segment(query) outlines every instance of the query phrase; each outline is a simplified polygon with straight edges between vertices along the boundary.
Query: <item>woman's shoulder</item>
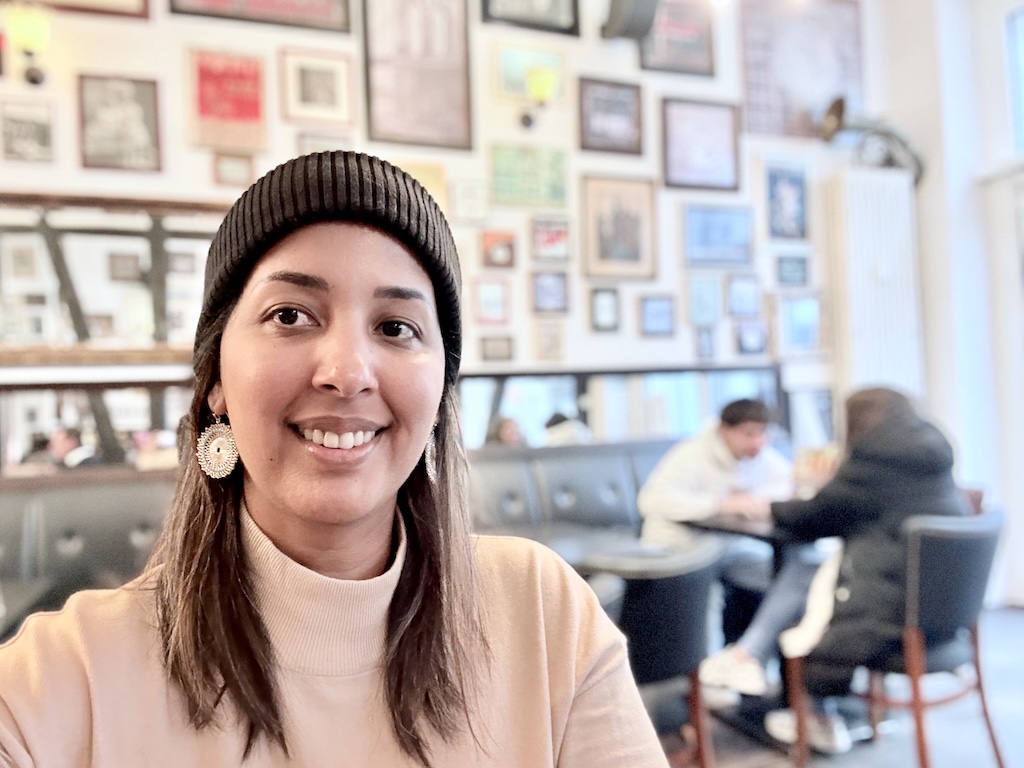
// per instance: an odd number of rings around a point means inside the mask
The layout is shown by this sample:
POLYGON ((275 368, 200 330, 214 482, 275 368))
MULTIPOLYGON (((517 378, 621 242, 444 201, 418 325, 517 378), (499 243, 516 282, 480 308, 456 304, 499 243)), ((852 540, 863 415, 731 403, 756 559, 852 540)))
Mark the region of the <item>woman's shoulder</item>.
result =
POLYGON ((106 659, 115 666, 126 661, 129 654, 141 651, 148 654, 155 638, 155 594, 149 583, 139 580, 117 589, 85 590, 72 594, 61 609, 33 614, 26 618, 15 635, 0 646, 0 679, 9 680, 11 675, 29 668, 59 670, 64 674, 74 674, 74 669, 84 670, 106 659))
POLYGON ((568 602, 589 602, 593 595, 586 583, 561 556, 543 544, 529 539, 512 536, 476 535, 474 540, 477 563, 483 590, 487 595, 485 599, 509 599, 533 601, 539 604, 556 603, 566 606, 568 602))

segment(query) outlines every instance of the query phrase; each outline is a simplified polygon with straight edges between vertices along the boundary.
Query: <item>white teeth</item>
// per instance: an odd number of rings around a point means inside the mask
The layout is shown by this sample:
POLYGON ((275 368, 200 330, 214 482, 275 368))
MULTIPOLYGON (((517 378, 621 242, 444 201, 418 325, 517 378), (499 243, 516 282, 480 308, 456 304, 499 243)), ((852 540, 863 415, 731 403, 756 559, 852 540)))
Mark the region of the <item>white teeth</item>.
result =
POLYGON ((375 435, 375 431, 364 431, 348 432, 340 434, 318 429, 306 429, 302 432, 306 440, 325 447, 345 450, 360 446, 370 441, 375 435))

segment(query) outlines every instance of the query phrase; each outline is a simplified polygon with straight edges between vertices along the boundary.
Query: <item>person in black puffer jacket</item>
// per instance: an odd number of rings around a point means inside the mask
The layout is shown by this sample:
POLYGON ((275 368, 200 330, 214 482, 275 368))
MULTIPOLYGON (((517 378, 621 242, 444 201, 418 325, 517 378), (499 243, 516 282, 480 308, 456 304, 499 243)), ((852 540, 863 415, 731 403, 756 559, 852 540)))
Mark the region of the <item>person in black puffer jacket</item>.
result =
POLYGON ((855 668, 900 651, 905 608, 906 545, 901 525, 912 515, 968 515, 968 501, 953 479, 953 449, 939 429, 918 414, 907 396, 887 388, 871 388, 855 392, 846 400, 846 455, 833 478, 812 499, 774 502, 771 511, 778 529, 801 541, 836 535, 844 540, 843 557, 835 589, 832 619, 819 643, 805 659, 805 681, 808 692, 816 698, 848 694, 855 668))

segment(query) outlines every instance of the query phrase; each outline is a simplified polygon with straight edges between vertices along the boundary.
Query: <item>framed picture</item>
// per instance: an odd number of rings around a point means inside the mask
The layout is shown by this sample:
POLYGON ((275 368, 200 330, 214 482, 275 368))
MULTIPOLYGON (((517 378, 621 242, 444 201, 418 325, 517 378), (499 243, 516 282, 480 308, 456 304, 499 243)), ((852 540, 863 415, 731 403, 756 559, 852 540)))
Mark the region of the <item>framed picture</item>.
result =
POLYGON ((148 0, 59 0, 59 2, 48 2, 43 4, 65 10, 82 11, 93 13, 126 16, 142 17, 144 18, 149 16, 148 0))
POLYGON ((254 153, 264 150, 266 143, 266 133, 262 60, 258 57, 193 49, 190 56, 193 83, 192 110, 195 144, 236 153, 254 153))
POLYGON ((508 231, 486 231, 481 234, 482 262, 484 267, 512 268, 515 264, 515 233, 508 231))
POLYGON ((808 0, 797 5, 787 0, 742 0, 739 9, 743 55, 744 110, 746 131, 752 133, 816 137, 820 135, 820 121, 832 99, 842 95, 849 113, 856 114, 863 110, 863 90, 861 66, 861 24, 858 0, 808 0))
POLYGON ((714 274, 696 274, 691 272, 688 279, 689 321, 694 327, 714 327, 719 321, 723 313, 722 304, 722 287, 719 276, 714 274))
POLYGON ((510 292, 508 282, 502 279, 492 278, 480 278, 475 281, 475 309, 474 316, 477 323, 484 325, 506 324, 509 320, 510 292))
POLYGON ((752 262, 752 213, 749 207, 689 205, 685 208, 685 261, 689 266, 749 267, 752 262))
POLYGON ((350 128, 353 122, 352 107, 352 59, 344 54, 338 53, 283 49, 280 54, 282 112, 285 119, 296 121, 331 123, 350 128))
POLYGON ((412 23, 408 4, 403 0, 364 0, 363 6, 368 132, 370 140, 465 149, 472 147, 466 0, 438 0, 417 6, 419 23, 412 23), (400 18, 407 23, 395 23, 400 18))
POLYGON ((739 154, 737 120, 737 108, 733 105, 665 98, 663 102, 664 181, 667 186, 704 189, 735 190, 739 188, 739 154))
POLYGON ((704 0, 659 0, 653 24, 649 33, 640 43, 641 68, 696 75, 710 76, 714 75, 712 4, 704 0))
POLYGON ((79 93, 82 166, 88 168, 102 168, 147 171, 159 171, 161 167, 157 90, 157 81, 103 76, 81 75, 79 79, 79 93))
POLYGON ((110 252, 108 256, 109 274, 110 280, 124 282, 137 282, 142 280, 141 259, 139 253, 127 252, 110 252))
POLYGON ((11 279, 33 280, 38 277, 38 273, 35 248, 30 245, 15 245, 10 248, 8 252, 11 279))
POLYGON ((7 160, 44 163, 53 161, 52 110, 49 103, 34 101, 0 101, 0 119, 2 135, 3 158, 7 160))
POLYGON ((505 44, 501 44, 495 48, 497 81, 495 91, 501 97, 518 102, 531 99, 528 89, 528 76, 531 71, 541 69, 553 74, 555 79, 553 91, 546 104, 560 102, 564 96, 565 89, 564 76, 565 66, 563 54, 558 51, 505 44))
POLYGON ((218 152, 213 154, 213 176, 215 184, 240 187, 248 187, 254 181, 253 160, 252 155, 244 155, 218 152))
POLYGON ((619 330, 620 320, 620 314, 619 291, 613 288, 596 288, 591 290, 590 303, 591 329, 596 332, 614 332, 619 330))
POLYGON ((729 277, 728 290, 728 298, 729 314, 734 317, 756 317, 761 315, 761 290, 756 276, 750 275, 733 275, 729 277))
POLYGON ((779 286, 794 287, 806 287, 809 283, 809 260, 807 256, 801 255, 779 255, 777 259, 777 282, 779 286))
POLYGON ((532 307, 534 313, 564 313, 568 311, 568 300, 567 275, 563 272, 532 272, 532 307))
POLYGON ((491 202, 500 205, 515 205, 544 208, 560 208, 565 206, 566 194, 566 154, 564 150, 530 146, 499 146, 491 148, 492 171, 491 186, 491 202))
POLYGON ((351 137, 342 134, 311 132, 300 132, 297 136, 296 147, 299 155, 349 148, 352 144, 351 137))
POLYGON ((654 194, 651 181, 600 177, 583 177, 584 272, 591 276, 650 279, 656 276, 656 263, 653 244, 654 222, 654 194))
POLYGON ((640 296, 639 303, 639 323, 641 334, 645 336, 673 336, 675 329, 674 298, 670 295, 640 296))
POLYGON ((172 251, 167 254, 167 269, 169 273, 188 274, 194 274, 196 270, 196 257, 195 253, 187 251, 172 251))
POLYGON ((642 107, 640 85, 584 78, 580 78, 579 85, 580 115, 580 147, 584 150, 616 152, 627 154, 642 154, 642 107))
POLYGON ((737 323, 736 330, 736 339, 737 353, 741 355, 759 355, 767 352, 767 330, 764 322, 752 321, 737 323))
POLYGON ((769 167, 766 172, 767 202, 769 236, 773 238, 792 239, 805 239, 807 235, 806 200, 806 180, 803 170, 789 168, 769 167))
POLYGON ((533 257, 540 261, 563 261, 568 259, 569 253, 568 221, 564 216, 534 216, 531 223, 532 232, 533 257))
POLYGON ((453 179, 450 184, 452 218, 459 221, 474 222, 481 222, 486 221, 489 211, 487 182, 483 179, 468 178, 466 179, 453 179))
POLYGON ((695 355, 697 360, 703 362, 713 361, 715 357, 715 330, 713 327, 705 326, 695 328, 695 355))
POLYGON ((565 336, 564 323, 560 320, 536 320, 534 326, 534 346, 535 358, 540 361, 556 362, 564 359, 565 353, 565 336))
POLYGON ((315 0, 311 2, 296 2, 292 0, 233 0, 229 4, 219 0, 171 0, 170 7, 172 12, 177 13, 219 17, 284 25, 322 29, 344 32, 350 31, 350 24, 348 0, 315 0))
POLYGON ((572 35, 579 35, 578 0, 550 0, 540 3, 529 0, 483 0, 483 22, 503 22, 529 28, 572 35))
POLYGON ((514 339, 510 336, 489 336, 480 338, 480 353, 482 361, 511 361, 514 356, 514 339))
POLYGON ((786 357, 820 351, 821 344, 821 305, 819 297, 814 295, 779 297, 777 305, 778 341, 778 352, 781 357, 786 357))

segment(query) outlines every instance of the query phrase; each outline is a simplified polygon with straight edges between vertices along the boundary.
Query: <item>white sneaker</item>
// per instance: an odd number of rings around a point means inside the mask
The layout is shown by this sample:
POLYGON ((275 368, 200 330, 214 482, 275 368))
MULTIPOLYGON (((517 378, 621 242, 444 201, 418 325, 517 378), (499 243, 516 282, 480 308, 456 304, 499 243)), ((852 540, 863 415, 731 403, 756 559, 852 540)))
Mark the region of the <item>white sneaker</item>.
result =
MULTIPOLYGON (((840 716, 820 713, 812 713, 808 721, 808 741, 811 748, 820 753, 833 755, 848 752, 852 747, 852 738, 844 720, 840 716)), ((796 717, 791 709, 769 711, 765 717, 765 728, 771 736, 782 743, 791 744, 796 743, 796 717)))
POLYGON ((755 659, 739 652, 734 646, 730 645, 719 652, 705 659, 699 666, 699 678, 704 685, 725 687, 750 696, 763 696, 767 690, 767 681, 763 665, 755 659))

